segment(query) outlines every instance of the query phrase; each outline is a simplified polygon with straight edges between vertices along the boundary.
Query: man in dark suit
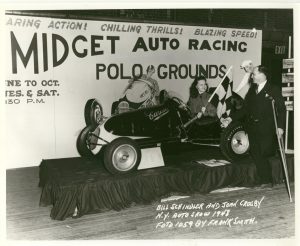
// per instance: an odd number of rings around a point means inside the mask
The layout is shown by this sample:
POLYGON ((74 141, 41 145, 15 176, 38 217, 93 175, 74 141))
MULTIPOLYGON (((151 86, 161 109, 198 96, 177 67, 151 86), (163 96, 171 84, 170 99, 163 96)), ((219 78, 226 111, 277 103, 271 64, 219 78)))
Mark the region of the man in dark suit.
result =
POLYGON ((243 108, 235 113, 232 118, 228 117, 222 121, 222 126, 226 128, 231 121, 244 119, 245 124, 244 125, 249 137, 250 147, 250 153, 255 163, 257 171, 261 184, 267 184, 272 183, 272 172, 268 158, 274 156, 278 147, 272 107, 272 99, 274 99, 277 113, 278 132, 281 138, 283 136, 285 124, 285 112, 286 110, 283 97, 282 98, 281 89, 271 84, 267 79, 267 69, 262 66, 254 67, 253 76, 253 83, 248 92, 245 98, 243 108))

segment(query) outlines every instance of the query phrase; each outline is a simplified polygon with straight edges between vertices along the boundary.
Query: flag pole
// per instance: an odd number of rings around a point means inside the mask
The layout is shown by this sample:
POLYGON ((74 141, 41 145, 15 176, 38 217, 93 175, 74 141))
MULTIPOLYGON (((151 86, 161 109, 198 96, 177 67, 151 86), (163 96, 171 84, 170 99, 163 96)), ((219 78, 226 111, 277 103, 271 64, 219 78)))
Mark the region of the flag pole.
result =
MULTIPOLYGON (((206 108, 208 104, 209 104, 213 97, 216 93, 217 91, 220 87, 223 82, 229 73, 232 68, 232 66, 230 66, 230 67, 227 71, 225 75, 223 77, 221 81, 216 88, 208 100, 207 104, 205 105, 205 109, 206 108)), ((198 113, 196 116, 183 125, 184 128, 188 127, 188 126, 202 116, 202 115, 201 113, 200 117, 198 115, 198 113)))
POLYGON ((292 198, 291 194, 289 178, 288 169, 286 161, 286 158, 284 150, 284 146, 282 136, 279 135, 278 128, 277 120, 276 116, 275 103, 274 99, 272 99, 272 107, 274 120, 275 128, 276 133, 279 147, 280 151, 280 154, 284 171, 285 179, 287 187, 288 194, 290 202, 294 201, 292 199, 292 198))

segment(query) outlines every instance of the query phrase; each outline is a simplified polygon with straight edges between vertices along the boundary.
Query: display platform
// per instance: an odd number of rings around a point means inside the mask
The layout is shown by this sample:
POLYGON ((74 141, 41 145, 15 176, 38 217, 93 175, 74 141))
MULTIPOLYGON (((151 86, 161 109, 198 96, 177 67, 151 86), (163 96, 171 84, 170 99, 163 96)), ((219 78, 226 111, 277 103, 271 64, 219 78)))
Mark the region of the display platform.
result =
MULTIPOLYGON (((72 216, 77 207, 79 217, 85 214, 101 212, 109 210, 120 210, 128 207, 134 204, 147 204, 172 194, 187 194, 200 193, 204 194, 223 187, 253 187, 256 183, 256 168, 249 157, 238 163, 233 163, 222 166, 211 167, 191 161, 183 162, 167 163, 165 167, 160 167, 151 169, 141 170, 129 174, 117 175, 112 175, 108 173, 98 160, 81 158, 67 158, 61 159, 43 160, 40 166, 40 181, 39 185, 42 189, 40 201, 41 206, 53 205, 50 215, 52 219, 63 220, 72 216)), ((279 161, 272 161, 273 178, 275 183, 279 183, 283 181, 283 175, 279 161)), ((294 172, 293 164, 294 160, 293 156, 288 156, 287 161, 289 169, 291 182, 293 179, 294 172)))

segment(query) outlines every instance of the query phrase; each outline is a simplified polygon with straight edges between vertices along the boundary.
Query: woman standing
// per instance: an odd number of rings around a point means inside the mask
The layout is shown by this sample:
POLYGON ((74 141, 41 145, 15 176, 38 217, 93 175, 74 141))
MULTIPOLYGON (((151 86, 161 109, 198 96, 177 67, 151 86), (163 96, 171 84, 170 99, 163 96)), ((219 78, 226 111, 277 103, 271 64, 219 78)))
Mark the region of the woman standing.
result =
POLYGON ((190 87, 190 96, 187 104, 190 108, 193 115, 197 115, 198 113, 202 113, 203 116, 215 117, 217 115, 217 111, 215 107, 210 103, 208 103, 209 97, 210 99, 211 94, 206 91, 208 91, 208 87, 206 79, 204 76, 196 77, 190 87))

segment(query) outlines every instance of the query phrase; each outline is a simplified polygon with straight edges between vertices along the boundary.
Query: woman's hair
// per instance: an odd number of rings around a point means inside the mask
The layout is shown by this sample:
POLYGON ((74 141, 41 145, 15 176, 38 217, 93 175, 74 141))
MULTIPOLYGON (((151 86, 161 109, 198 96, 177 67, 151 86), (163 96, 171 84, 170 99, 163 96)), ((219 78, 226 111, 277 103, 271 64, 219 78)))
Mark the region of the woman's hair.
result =
POLYGON ((202 76, 198 76, 200 77, 196 77, 190 87, 190 97, 194 97, 193 98, 197 97, 199 93, 197 88, 196 88, 198 81, 203 80, 204 80, 207 87, 207 90, 205 91, 208 91, 208 87, 206 79, 206 77, 202 76))

